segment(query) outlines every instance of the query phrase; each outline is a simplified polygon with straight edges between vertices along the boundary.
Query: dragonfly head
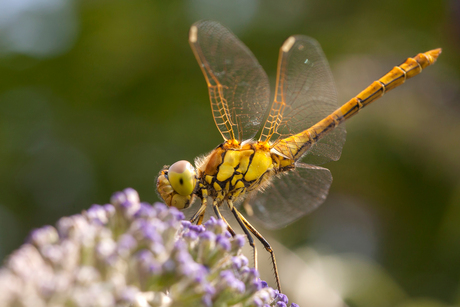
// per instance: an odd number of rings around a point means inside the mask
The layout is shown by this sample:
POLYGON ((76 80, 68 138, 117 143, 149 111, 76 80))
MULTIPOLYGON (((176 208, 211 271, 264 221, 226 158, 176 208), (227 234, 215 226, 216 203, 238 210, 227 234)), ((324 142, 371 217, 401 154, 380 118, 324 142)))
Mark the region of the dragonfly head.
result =
POLYGON ((169 168, 166 166, 160 171, 156 185, 158 193, 168 206, 172 206, 181 209, 185 209, 189 207, 192 202, 196 185, 196 172, 192 164, 185 160, 181 160, 173 164, 169 168))

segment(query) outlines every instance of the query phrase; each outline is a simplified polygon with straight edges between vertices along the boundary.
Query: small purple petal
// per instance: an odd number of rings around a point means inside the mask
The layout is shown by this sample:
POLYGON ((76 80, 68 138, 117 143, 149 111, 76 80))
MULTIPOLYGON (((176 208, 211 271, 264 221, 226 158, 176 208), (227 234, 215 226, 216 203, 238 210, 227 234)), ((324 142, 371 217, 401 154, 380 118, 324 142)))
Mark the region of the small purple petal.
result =
POLYGON ((168 211, 168 207, 164 204, 160 202, 157 202, 153 204, 153 206, 156 212, 156 216, 160 218, 163 218, 164 216, 168 211))
POLYGON ((59 240, 59 236, 57 231, 54 227, 50 226, 44 226, 44 227, 37 229, 33 230, 30 235, 28 241, 29 242, 33 243, 35 246, 39 247, 43 246, 47 244, 52 244, 58 241, 59 240))
POLYGON ((257 280, 256 280, 252 282, 251 281, 250 287, 252 290, 256 292, 257 291, 261 290, 263 287, 261 282, 257 280))
POLYGON ((197 233, 192 231, 189 231, 187 232, 182 236, 186 239, 190 239, 188 240, 193 241, 197 239, 198 238, 198 234, 197 233))
POLYGON ((223 233, 227 231, 228 227, 226 223, 221 219, 218 219, 215 223, 216 227, 220 228, 220 232, 223 233))
POLYGON ((232 257, 232 267, 236 270, 238 271, 239 270, 243 267, 243 265, 241 257, 232 257))
POLYGON ((127 303, 135 303, 137 294, 138 294, 139 290, 134 287, 131 286, 124 289, 120 296, 121 301, 127 303))
POLYGON ((145 222, 143 223, 142 224, 140 230, 144 238, 152 242, 162 243, 163 241, 163 239, 156 227, 153 224, 145 222))
POLYGON ((103 225, 107 224, 108 220, 108 218, 103 206, 97 205, 93 205, 86 211, 86 215, 90 221, 97 223, 99 225, 103 225))
POLYGON ((121 207, 119 206, 127 200, 127 199, 125 194, 121 192, 117 192, 113 194, 110 200, 111 204, 115 206, 116 207, 121 207))
POLYGON ((206 284, 205 287, 204 291, 206 292, 204 293, 211 295, 211 296, 215 294, 216 293, 216 289, 211 285, 210 284, 206 284))
POLYGON ((246 237, 243 235, 237 235, 233 238, 235 239, 231 242, 235 245, 236 245, 236 248, 242 248, 244 245, 246 241, 246 237))
POLYGON ((196 231, 194 232, 201 233, 205 231, 205 230, 204 226, 200 225, 192 225, 188 228, 192 231, 196 231))
POLYGON ((216 241, 217 245, 221 247, 223 250, 228 251, 229 251, 231 247, 231 243, 230 242, 226 237, 222 235, 218 235, 216 239, 216 241))
POLYGON ((242 266, 248 266, 248 259, 245 257, 244 256, 240 257, 240 258, 242 262, 242 266))
POLYGON ((186 220, 182 220, 181 223, 182 227, 185 229, 189 229, 191 225, 192 225, 190 221, 186 220))
POLYGON ((211 307, 213 305, 212 300, 212 299, 211 295, 204 295, 202 298, 202 300, 203 306, 207 307, 211 307))
POLYGON ((262 307, 264 305, 261 299, 257 297, 253 300, 253 302, 254 306, 257 307, 262 307))
POLYGON ((135 213, 135 217, 138 218, 152 218, 156 216, 156 212, 155 211, 151 205, 146 203, 141 203, 140 206, 139 210, 135 213))
POLYGON ((175 259, 178 263, 185 265, 190 264, 188 263, 193 263, 193 260, 191 256, 188 252, 184 251, 182 251, 176 254, 175 259))
POLYGON ((213 233, 209 231, 206 231, 202 233, 199 236, 200 240, 205 241, 215 241, 216 237, 217 236, 213 233))
POLYGON ((137 246, 137 242, 133 236, 129 234, 124 234, 120 236, 118 240, 118 247, 119 251, 123 250, 124 251, 129 251, 133 249, 137 246))
POLYGON ((253 279, 258 278, 259 276, 259 272, 254 268, 249 268, 249 270, 248 274, 249 274, 248 278, 253 279))
POLYGON ((213 227, 216 223, 217 220, 216 219, 214 216, 211 216, 209 220, 204 223, 204 225, 206 228, 213 227))
POLYGON ((108 218, 113 217, 115 215, 116 211, 115 207, 111 204, 105 204, 103 207, 105 211, 108 218))
POLYGON ((284 302, 286 305, 289 301, 288 299, 287 296, 282 293, 279 293, 279 291, 276 295, 276 299, 279 301, 284 302))
POLYGON ((162 269, 160 264, 155 262, 153 263, 151 263, 148 267, 148 272, 153 275, 160 275, 162 273, 162 269))
POLYGON ((237 279, 233 273, 234 272, 228 271, 230 270, 225 270, 220 273, 220 277, 221 281, 229 287, 234 289, 238 292, 243 294, 245 290, 245 286, 243 282, 237 279))
POLYGON ((131 202, 134 203, 139 203, 140 201, 139 195, 138 195, 137 191, 132 188, 127 188, 123 191, 126 196, 126 199, 131 202))
POLYGON ((171 207, 169 211, 169 212, 177 221, 182 220, 185 218, 185 214, 184 216, 183 212, 179 211, 180 210, 174 207, 171 207))
POLYGON ((120 207, 127 218, 130 219, 131 217, 135 217, 136 212, 137 213, 141 206, 139 202, 135 202, 128 200, 122 203, 121 203, 120 207))
POLYGON ((175 262, 171 259, 169 259, 163 263, 162 268, 165 272, 174 272, 177 266, 175 262))

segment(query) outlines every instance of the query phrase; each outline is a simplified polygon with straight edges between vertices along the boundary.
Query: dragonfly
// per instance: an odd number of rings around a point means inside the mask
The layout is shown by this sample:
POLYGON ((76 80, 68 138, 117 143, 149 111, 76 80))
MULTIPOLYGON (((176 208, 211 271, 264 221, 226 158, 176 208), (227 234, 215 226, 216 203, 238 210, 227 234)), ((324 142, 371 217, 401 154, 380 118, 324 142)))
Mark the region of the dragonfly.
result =
POLYGON ((341 106, 337 105, 336 92, 331 72, 325 56, 318 42, 312 38, 301 35, 290 36, 282 45, 279 52, 274 98, 270 101, 270 89, 267 75, 250 50, 227 28, 215 21, 200 21, 192 25, 189 34, 189 42, 207 83, 212 113, 216 126, 223 138, 223 142, 206 155, 195 159, 195 168, 190 162, 182 160, 163 168, 158 175, 156 186, 158 193, 167 205, 182 209, 188 208, 196 199, 202 203, 189 221, 198 225, 202 223, 209 204, 217 218, 222 220, 227 224, 229 232, 234 236, 235 232, 221 212, 222 206, 227 207, 244 232, 253 251, 254 265, 257 270, 257 251, 253 236, 257 238, 270 254, 278 290, 282 292, 274 250, 269 243, 241 212, 242 207, 247 215, 254 218, 267 228, 272 229, 283 227, 310 212, 324 202, 332 182, 332 176, 329 170, 318 165, 339 159, 345 139, 345 128, 341 124, 369 104, 435 62, 441 52, 440 48, 419 54, 395 67, 356 96, 341 106))

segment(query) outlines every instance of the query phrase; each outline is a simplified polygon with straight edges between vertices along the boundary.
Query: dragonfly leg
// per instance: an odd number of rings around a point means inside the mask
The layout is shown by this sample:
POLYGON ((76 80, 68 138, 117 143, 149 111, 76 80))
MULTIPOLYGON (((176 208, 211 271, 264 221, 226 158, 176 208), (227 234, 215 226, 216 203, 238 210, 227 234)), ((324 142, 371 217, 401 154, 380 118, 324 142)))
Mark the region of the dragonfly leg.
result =
POLYGON ((201 225, 203 221, 205 212, 204 210, 203 213, 200 215, 196 224, 199 225, 201 225))
POLYGON ((222 215, 219 210, 217 202, 213 202, 213 209, 217 217, 217 218, 222 220, 226 223, 228 231, 229 231, 233 238, 236 234, 230 225, 227 221, 222 215))
POLYGON ((198 211, 194 214, 190 220, 191 223, 193 224, 193 223, 197 222, 197 225, 200 225, 204 217, 204 214, 206 210, 207 202, 205 199, 202 199, 202 203, 201 206, 198 211))
POLYGON ((237 208, 233 208, 232 212, 234 212, 235 217, 238 216, 238 217, 244 224, 245 228, 249 229, 250 232, 262 243, 266 250, 270 253, 272 261, 274 272, 275 277, 278 289, 281 294, 281 288, 280 281, 277 267, 275 255, 273 250, 267 240, 256 230, 254 226, 252 226, 240 212, 235 209, 237 208))
POLYGON ((227 203, 238 223, 246 235, 249 243, 250 245, 253 249, 254 266, 256 270, 258 269, 257 252, 257 250, 252 236, 250 232, 243 222, 240 218, 236 209, 233 205, 233 203, 231 200, 227 200, 227 203))

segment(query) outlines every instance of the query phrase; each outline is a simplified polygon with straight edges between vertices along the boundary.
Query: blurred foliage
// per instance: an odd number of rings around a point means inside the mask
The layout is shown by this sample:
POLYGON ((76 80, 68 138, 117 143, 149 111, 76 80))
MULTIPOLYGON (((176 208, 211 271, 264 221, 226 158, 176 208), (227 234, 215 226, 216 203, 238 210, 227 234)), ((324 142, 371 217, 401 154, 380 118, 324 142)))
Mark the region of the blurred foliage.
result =
MULTIPOLYGON (((322 207, 309 216, 271 235, 291 249, 313 246, 323 254, 341 258, 342 254, 364 256, 382 267, 387 277, 410 297, 425 297, 431 300, 398 301, 401 306, 437 306, 460 303, 460 208, 460 103, 460 4, 459 0, 443 1, 390 0, 383 2, 358 0, 340 1, 211 0, 165 1, 139 0, 73 0, 6 0, 0 3, 0 185, 0 259, 18 247, 32 228, 54 223, 61 216, 74 214, 94 203, 106 203, 113 192, 130 186, 138 190, 143 200, 150 202, 157 200, 154 185, 156 175, 163 165, 182 159, 190 160, 211 150, 222 141, 211 117, 205 82, 187 42, 189 26, 198 19, 215 19, 228 26, 251 49, 274 83, 278 47, 291 34, 304 34, 314 37, 321 43, 337 82, 339 103, 344 103, 381 75, 410 56, 441 46, 444 50, 436 64, 360 113, 347 124, 348 138, 340 161, 327 164, 334 176, 330 197, 322 207)), ((380 306, 375 301, 385 293, 373 293, 386 287, 375 287, 366 294, 355 294, 364 299, 353 300, 353 294, 347 293, 349 306, 380 306)))

